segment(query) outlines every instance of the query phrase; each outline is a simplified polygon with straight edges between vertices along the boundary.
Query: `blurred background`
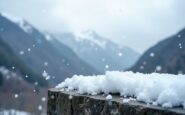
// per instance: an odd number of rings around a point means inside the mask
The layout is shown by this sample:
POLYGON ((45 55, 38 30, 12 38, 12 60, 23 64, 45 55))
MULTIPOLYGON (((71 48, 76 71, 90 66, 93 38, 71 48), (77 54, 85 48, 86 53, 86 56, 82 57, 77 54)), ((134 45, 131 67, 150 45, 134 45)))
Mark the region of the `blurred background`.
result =
POLYGON ((46 115, 47 93, 47 89, 55 86, 67 78, 76 75, 93 75, 102 74, 108 71, 129 71, 147 73, 151 73, 156 72, 161 73, 184 74, 185 70, 185 12, 185 1, 183 0, 122 0, 0 0, 0 115, 46 115))

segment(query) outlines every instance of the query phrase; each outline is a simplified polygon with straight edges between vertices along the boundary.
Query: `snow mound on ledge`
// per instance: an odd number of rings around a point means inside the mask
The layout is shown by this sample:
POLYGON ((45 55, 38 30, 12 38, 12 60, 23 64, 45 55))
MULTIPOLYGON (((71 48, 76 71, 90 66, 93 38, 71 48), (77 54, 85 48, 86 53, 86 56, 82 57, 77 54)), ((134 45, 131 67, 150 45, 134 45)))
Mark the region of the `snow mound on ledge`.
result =
POLYGON ((149 104, 155 103, 155 105, 161 105, 162 107, 166 107, 183 106, 185 109, 185 75, 181 75, 161 74, 157 73, 147 74, 128 72, 120 72, 114 71, 112 72, 108 72, 107 71, 105 75, 91 76, 86 76, 78 75, 80 76, 75 75, 71 78, 68 78, 63 82, 56 86, 56 88, 61 88, 61 90, 65 90, 64 89, 68 91, 72 90, 76 90, 81 94, 88 94, 95 95, 102 92, 106 94, 111 93, 120 93, 121 96, 126 97, 130 96, 134 97, 139 101, 149 104))

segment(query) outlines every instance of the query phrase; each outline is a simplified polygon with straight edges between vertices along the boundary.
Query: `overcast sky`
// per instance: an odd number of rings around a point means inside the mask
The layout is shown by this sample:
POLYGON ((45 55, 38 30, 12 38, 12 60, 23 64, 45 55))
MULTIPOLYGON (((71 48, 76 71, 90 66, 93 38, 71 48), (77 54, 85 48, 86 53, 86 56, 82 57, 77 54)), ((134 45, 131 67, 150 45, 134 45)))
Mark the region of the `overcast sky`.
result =
POLYGON ((155 44, 159 41, 175 33, 184 27, 185 27, 185 0, 0 0, 0 11, 12 14, 26 19, 32 24, 41 30, 45 31, 56 32, 66 32, 71 31, 77 33, 88 29, 92 29, 101 35, 112 40, 116 42, 130 47, 142 53, 142 52, 146 50, 151 46, 155 44))

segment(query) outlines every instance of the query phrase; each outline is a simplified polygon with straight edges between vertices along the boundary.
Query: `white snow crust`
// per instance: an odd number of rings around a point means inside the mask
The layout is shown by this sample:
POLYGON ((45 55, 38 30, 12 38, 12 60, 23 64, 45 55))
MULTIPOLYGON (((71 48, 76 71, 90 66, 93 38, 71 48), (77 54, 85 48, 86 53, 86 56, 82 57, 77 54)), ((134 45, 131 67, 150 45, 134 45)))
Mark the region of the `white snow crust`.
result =
MULTIPOLYGON (((160 105, 163 107, 167 107, 169 108, 177 106, 183 106, 185 109, 185 75, 160 74, 158 73, 147 74, 128 72, 108 71, 105 75, 89 76, 75 75, 71 78, 67 78, 64 82, 62 82, 55 87, 61 89, 61 91, 65 90, 69 91, 73 90, 77 90, 79 94, 85 94, 94 95, 102 93, 108 94, 111 93, 120 93, 120 96, 127 97, 132 96, 130 97, 134 97, 137 101, 158 105, 160 105)), ((123 100, 124 103, 130 101, 126 100, 123 100)), ((109 98, 110 100, 110 96, 106 98, 109 98)))

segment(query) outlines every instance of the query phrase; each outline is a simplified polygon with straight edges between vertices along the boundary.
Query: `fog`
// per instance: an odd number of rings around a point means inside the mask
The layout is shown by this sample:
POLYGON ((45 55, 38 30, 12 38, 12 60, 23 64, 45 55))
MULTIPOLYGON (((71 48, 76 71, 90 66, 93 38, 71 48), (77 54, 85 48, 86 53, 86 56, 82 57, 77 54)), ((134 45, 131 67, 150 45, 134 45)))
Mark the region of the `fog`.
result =
POLYGON ((175 33, 185 27, 185 13, 182 12, 185 11, 185 1, 183 0, 125 0, 0 0, 0 11, 12 14, 26 19, 32 24, 37 27, 42 31, 46 31, 54 33, 67 32, 71 32, 78 33, 85 30, 90 29, 94 30, 101 35, 118 43, 123 45, 128 46, 136 50, 141 53, 148 49, 151 46, 155 44, 159 41, 175 33))

